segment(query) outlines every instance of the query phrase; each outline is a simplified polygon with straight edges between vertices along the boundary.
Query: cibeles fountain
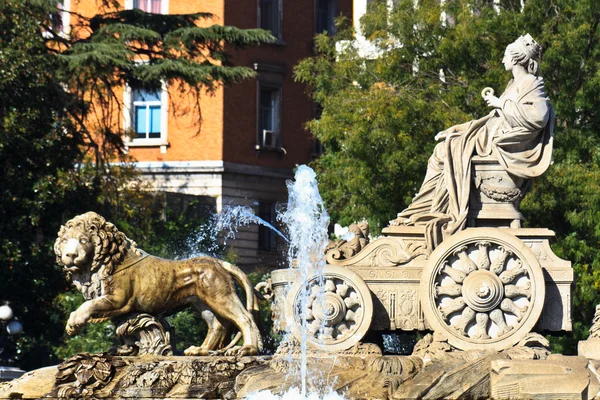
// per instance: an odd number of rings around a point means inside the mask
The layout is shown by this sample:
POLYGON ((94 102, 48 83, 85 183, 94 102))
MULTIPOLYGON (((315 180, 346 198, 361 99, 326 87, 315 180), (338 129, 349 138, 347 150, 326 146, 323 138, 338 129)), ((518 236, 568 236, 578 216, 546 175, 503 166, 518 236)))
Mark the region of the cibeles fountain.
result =
POLYGON ((519 204, 534 178, 545 172, 551 161, 554 112, 537 73, 541 47, 527 34, 508 46, 502 62, 514 78, 499 98, 489 87, 481 91, 491 110, 485 117, 449 128, 435 136, 440 141, 430 159, 424 183, 411 204, 374 240, 365 221, 350 226, 350 234, 334 243, 327 240, 328 215, 318 193, 315 173, 302 165, 290 185, 290 201, 282 218, 291 241, 288 268, 273 270, 269 280, 252 289, 247 277, 236 266, 209 256, 182 261, 162 260, 146 253, 108 221, 93 212, 75 217, 62 227, 55 247, 58 263, 87 300, 68 319, 66 330, 72 334, 88 323, 111 319, 122 346, 103 354, 77 354, 56 366, 34 371, 0 387, 0 398, 247 398, 258 399, 303 398, 388 399, 425 398, 600 398, 600 307, 596 313, 588 340, 579 343, 579 356, 552 354, 543 332, 568 332, 572 329, 571 306, 574 278, 571 263, 556 256, 549 247, 555 233, 545 228, 523 228, 519 204), (202 343, 174 356, 173 335, 162 316, 187 303, 205 319, 210 330, 202 343), (282 338, 275 354, 262 354, 262 340, 269 332, 261 332, 256 322, 257 295, 271 300, 276 329, 282 338), (414 333, 419 340, 406 355, 389 354, 382 338, 396 332, 414 333), (235 282, 242 290, 244 299, 234 289, 235 282))

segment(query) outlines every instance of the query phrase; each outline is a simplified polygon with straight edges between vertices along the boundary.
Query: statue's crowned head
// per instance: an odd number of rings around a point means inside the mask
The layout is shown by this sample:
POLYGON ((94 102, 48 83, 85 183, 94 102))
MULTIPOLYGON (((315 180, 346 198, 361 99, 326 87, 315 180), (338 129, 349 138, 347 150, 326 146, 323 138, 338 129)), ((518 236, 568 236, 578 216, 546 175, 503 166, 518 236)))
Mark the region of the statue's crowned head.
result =
POLYGON ((514 42, 507 46, 507 50, 510 54, 514 63, 523 66, 530 74, 537 75, 539 71, 539 63, 541 56, 542 47, 532 38, 530 34, 525 35, 520 37, 514 42))

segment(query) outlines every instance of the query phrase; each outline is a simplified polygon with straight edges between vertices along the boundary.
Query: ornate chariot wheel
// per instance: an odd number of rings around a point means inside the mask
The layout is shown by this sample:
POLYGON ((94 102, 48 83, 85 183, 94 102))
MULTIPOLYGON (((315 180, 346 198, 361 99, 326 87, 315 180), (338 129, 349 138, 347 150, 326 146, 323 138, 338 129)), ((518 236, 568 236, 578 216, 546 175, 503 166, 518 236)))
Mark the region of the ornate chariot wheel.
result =
POLYGON ((432 330, 442 332, 453 346, 461 350, 480 349, 503 350, 515 345, 528 334, 537 322, 542 311, 545 295, 545 284, 542 268, 532 251, 518 238, 499 229, 481 228, 469 228, 446 240, 432 253, 422 275, 420 298, 424 315, 432 330))
POLYGON ((347 268, 327 265, 323 270, 322 279, 315 275, 309 277, 305 291, 301 281, 293 284, 288 294, 286 304, 286 319, 288 328, 298 341, 302 341, 302 296, 308 292, 308 297, 305 303, 307 327, 306 333, 307 343, 310 347, 328 351, 338 351, 348 349, 361 340, 368 331, 373 315, 373 302, 369 288, 359 275, 347 268))

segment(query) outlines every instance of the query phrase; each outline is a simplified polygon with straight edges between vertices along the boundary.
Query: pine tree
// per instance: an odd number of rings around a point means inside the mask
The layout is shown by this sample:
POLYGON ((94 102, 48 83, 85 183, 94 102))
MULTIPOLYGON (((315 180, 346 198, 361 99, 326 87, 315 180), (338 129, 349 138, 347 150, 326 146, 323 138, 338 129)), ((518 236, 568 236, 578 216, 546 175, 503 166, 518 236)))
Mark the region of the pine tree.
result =
POLYGON ((56 263, 52 247, 60 225, 75 214, 92 209, 102 212, 109 219, 120 223, 128 235, 135 228, 158 248, 160 222, 153 213, 152 198, 147 192, 133 190, 136 186, 129 168, 116 167, 108 162, 122 160, 123 130, 120 125, 122 106, 118 93, 125 84, 155 90, 164 82, 189 92, 194 104, 199 104, 199 94, 254 76, 249 68, 230 65, 226 56, 229 49, 269 42, 274 39, 268 32, 215 25, 207 26, 212 16, 204 13, 189 15, 155 15, 136 10, 122 10, 112 1, 98 2, 98 15, 87 17, 74 14, 75 22, 68 37, 52 30, 52 17, 58 13, 56 0, 7 0, 0 2, 0 172, 0 301, 9 301, 25 332, 17 339, 2 334, 1 360, 16 359, 19 366, 28 369, 55 362, 51 350, 60 343, 67 316, 55 308, 55 300, 64 304, 73 300, 64 297, 69 285, 56 263))

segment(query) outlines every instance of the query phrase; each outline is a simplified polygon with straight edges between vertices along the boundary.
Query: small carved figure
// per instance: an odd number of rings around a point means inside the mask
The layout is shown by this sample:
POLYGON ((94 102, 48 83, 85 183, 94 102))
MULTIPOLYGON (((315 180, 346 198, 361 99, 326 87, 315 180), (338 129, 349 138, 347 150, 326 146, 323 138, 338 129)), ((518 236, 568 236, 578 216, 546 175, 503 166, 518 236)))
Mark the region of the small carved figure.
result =
POLYGON ((61 227, 54 248, 58 262, 76 287, 84 296, 86 301, 70 315, 66 328, 68 334, 73 335, 89 322, 99 322, 109 319, 121 320, 137 313, 156 315, 166 314, 183 305, 191 305, 206 321, 209 328, 206 338, 200 347, 193 346, 184 351, 185 355, 206 355, 225 346, 233 326, 238 328, 243 338, 243 346, 233 347, 227 351, 226 355, 255 355, 261 350, 262 344, 259 331, 251 313, 254 308, 254 291, 246 275, 236 266, 211 257, 201 257, 179 261, 166 260, 151 255, 137 248, 135 243, 129 239, 112 224, 94 212, 88 212, 72 219, 61 227), (244 289, 247 299, 245 307, 236 293, 234 279, 244 289))
POLYGON ((330 244, 325 251, 328 253, 333 252, 333 259, 348 259, 359 253, 369 242, 369 228, 367 220, 356 224, 351 224, 348 229, 354 235, 350 240, 342 239, 335 242, 330 242, 330 244))

